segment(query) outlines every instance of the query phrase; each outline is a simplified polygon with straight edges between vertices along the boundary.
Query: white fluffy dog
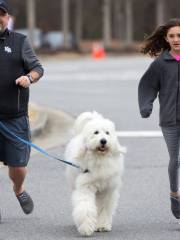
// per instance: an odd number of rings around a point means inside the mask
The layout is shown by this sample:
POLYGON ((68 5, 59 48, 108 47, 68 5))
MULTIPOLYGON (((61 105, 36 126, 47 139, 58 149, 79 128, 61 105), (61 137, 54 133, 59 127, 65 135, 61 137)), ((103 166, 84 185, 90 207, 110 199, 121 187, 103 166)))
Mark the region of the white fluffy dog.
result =
POLYGON ((119 144, 116 133, 114 123, 104 117, 96 112, 84 112, 76 119, 74 127, 75 135, 67 145, 65 153, 65 159, 71 161, 80 167, 79 169, 68 165, 66 172, 67 177, 73 189, 72 195, 73 215, 75 224, 80 234, 86 236, 92 235, 94 231, 111 231, 113 214, 117 205, 123 170, 123 154, 127 150, 119 144))

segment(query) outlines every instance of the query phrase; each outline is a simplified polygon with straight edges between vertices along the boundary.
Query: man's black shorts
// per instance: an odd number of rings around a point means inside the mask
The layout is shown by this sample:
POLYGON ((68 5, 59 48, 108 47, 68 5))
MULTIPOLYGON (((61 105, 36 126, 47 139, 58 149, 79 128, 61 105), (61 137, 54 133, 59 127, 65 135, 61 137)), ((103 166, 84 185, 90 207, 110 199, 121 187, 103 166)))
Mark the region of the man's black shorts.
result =
MULTIPOLYGON (((27 166, 29 160, 30 154, 30 146, 24 143, 19 141, 16 137, 7 132, 0 127, 0 161, 1 161, 6 165, 13 167, 23 167, 27 166)), ((1 120, 2 123, 11 131, 18 136, 24 139, 25 140, 30 141, 30 137, 31 139, 30 133, 29 120, 27 116, 23 116, 21 117, 5 120, 1 120)))

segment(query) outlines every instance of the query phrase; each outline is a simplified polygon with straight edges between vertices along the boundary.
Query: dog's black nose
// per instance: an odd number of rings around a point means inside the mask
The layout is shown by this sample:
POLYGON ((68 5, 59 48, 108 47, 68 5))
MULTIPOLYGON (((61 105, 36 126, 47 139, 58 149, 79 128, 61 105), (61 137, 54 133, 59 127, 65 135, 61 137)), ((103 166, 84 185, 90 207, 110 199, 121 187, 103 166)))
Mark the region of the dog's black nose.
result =
POLYGON ((103 139, 100 140, 100 142, 103 146, 104 145, 107 143, 107 140, 103 138, 103 139))

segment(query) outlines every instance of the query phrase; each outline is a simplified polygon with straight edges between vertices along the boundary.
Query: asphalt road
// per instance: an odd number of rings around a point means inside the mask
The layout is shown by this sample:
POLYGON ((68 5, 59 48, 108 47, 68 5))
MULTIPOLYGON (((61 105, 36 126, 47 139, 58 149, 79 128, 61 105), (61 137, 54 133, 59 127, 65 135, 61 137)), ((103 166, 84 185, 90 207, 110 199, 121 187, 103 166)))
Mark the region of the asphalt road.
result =
POLYGON ((67 60, 61 61, 53 60, 44 62, 45 72, 45 76, 40 83, 32 86, 31 96, 31 100, 35 101, 44 106, 46 106, 64 110, 75 116, 84 111, 95 110, 103 114, 115 122, 118 130, 141 130, 145 129, 152 130, 158 129, 158 115, 157 108, 154 109, 151 119, 146 119, 146 121, 140 118, 137 99, 137 88, 138 82, 143 73, 148 66, 151 60, 149 58, 135 57, 126 56, 128 57, 116 58, 110 58, 100 61, 96 61, 86 58, 75 60, 67 60))
MULTIPOLYGON (((138 80, 150 62, 148 58, 134 57, 125 57, 123 58, 112 58, 99 62, 94 62, 89 59, 81 59, 73 61, 50 61, 46 60, 44 63, 46 69, 47 75, 40 83, 33 86, 31 90, 31 99, 41 105, 58 109, 63 109, 74 116, 85 110, 90 110, 95 109, 115 121, 118 130, 158 130, 158 109, 156 105, 152 117, 148 120, 142 120, 139 116, 137 102, 137 88, 138 80)), ((119 205, 114 219, 113 230, 109 233, 95 233, 90 239, 98 239, 147 240, 175 240, 179 239, 180 233, 180 225, 176 219, 171 215, 169 197, 169 187, 167 170, 168 158, 166 147, 162 138, 120 138, 121 144, 127 147, 128 152, 125 157, 125 173, 119 201, 119 205)), ((26 188, 31 194, 35 203, 34 213, 26 217, 22 212, 11 190, 11 185, 8 179, 6 169, 0 169, 0 207, 3 218, 3 222, 0 225, 0 240, 28 240, 85 239, 80 237, 74 226, 72 219, 71 212, 70 192, 64 176, 64 165, 57 161, 48 159, 40 154, 37 154, 32 156, 29 166, 29 173, 26 180, 26 188)), ((63 144, 57 142, 57 145, 47 151, 53 154, 63 156, 63 144)))

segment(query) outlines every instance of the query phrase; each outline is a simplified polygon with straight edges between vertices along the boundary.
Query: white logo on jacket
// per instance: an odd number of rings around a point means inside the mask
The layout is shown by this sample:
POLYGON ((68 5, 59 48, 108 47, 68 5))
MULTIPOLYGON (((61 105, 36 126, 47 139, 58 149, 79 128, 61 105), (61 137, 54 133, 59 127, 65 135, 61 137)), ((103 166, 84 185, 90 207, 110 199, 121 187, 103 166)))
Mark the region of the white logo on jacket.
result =
POLYGON ((12 53, 12 51, 10 47, 6 46, 4 48, 5 52, 10 53, 12 53))

